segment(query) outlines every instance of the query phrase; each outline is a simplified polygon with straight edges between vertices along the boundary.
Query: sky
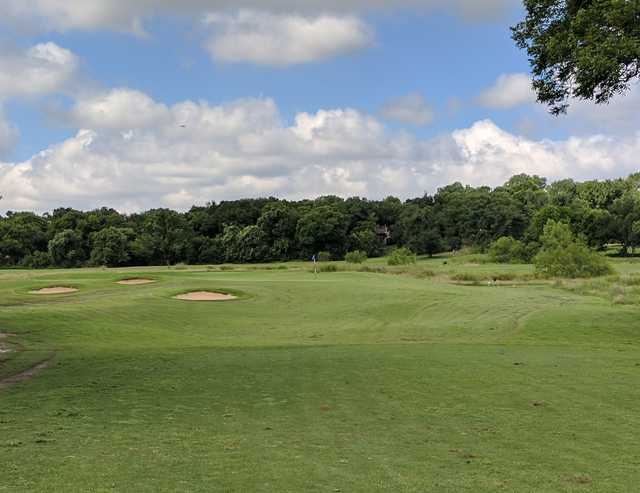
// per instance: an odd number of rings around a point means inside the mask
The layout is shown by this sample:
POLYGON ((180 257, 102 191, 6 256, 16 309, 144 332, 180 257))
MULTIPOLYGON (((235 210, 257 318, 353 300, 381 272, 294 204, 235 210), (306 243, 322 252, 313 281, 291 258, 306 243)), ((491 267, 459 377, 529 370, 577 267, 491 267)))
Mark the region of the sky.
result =
POLYGON ((554 117, 534 99, 526 54, 515 47, 508 29, 525 15, 518 0, 178 0, 3 0, 3 15, 0 19, 0 200, 0 213, 19 210, 48 211, 61 206, 86 210, 106 205, 128 213, 162 206, 182 210, 210 202, 250 197, 311 198, 324 195, 413 198, 455 181, 474 186, 498 186, 517 173, 539 174, 552 181, 569 177, 579 180, 625 176, 640 169, 640 90, 637 86, 605 107, 575 100, 566 116, 554 117))

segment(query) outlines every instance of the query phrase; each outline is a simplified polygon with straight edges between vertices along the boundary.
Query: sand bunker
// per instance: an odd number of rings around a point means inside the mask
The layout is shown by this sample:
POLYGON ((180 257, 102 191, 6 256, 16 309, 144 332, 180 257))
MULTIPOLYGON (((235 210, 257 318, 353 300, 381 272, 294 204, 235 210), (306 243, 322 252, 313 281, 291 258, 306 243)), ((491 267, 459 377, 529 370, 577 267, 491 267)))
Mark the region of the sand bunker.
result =
POLYGON ((48 288, 44 288, 37 290, 31 291, 28 293, 32 294, 45 295, 66 294, 73 293, 79 290, 75 288, 65 287, 50 287, 48 288))
POLYGON ((193 301, 227 301, 237 299, 237 297, 232 295, 221 293, 205 291, 201 291, 197 292, 191 292, 176 296, 175 298, 180 300, 193 301))
POLYGON ((124 285, 142 285, 149 284, 157 282, 156 280, 144 278, 135 278, 131 279, 125 279, 117 282, 117 284, 124 285))

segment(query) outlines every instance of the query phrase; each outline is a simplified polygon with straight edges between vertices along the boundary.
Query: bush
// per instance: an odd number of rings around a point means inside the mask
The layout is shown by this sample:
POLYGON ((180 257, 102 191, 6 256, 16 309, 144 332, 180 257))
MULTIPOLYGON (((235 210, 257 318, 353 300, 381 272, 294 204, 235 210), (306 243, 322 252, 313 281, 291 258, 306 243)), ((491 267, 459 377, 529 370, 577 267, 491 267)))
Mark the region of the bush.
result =
POLYGON ((511 237, 501 237, 489 246, 488 254, 491 261, 498 263, 525 263, 528 259, 528 254, 527 249, 524 243, 511 237))
POLYGON ((544 232, 541 238, 542 248, 534 259, 537 274, 547 277, 586 278, 612 274, 613 270, 607 260, 596 252, 589 249, 581 239, 575 237, 569 226, 565 223, 549 220, 544 227, 544 232))
POLYGON ((365 262, 368 258, 366 252, 361 251, 357 250, 359 251, 353 251, 346 254, 345 259, 347 263, 357 264, 361 264, 365 262))
POLYGON ((417 261, 416 255, 413 252, 406 248, 398 248, 392 252, 389 256, 387 260, 388 265, 395 266, 415 264, 417 261))
POLYGON ((329 264, 325 265, 321 265, 317 272, 326 273, 331 273, 338 272, 338 268, 337 265, 333 264, 329 264))
POLYGON ((327 262, 331 261, 332 257, 331 258, 331 253, 324 251, 320 252, 319 252, 317 256, 317 261, 320 262, 327 262))

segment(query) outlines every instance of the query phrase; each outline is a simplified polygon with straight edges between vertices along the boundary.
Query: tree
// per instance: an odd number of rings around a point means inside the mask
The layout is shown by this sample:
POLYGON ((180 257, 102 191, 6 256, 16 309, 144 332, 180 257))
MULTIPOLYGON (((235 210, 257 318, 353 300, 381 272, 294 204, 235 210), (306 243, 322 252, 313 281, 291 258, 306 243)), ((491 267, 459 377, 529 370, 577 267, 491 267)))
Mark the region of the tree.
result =
POLYGON ((130 240, 134 234, 131 229, 109 227, 91 235, 92 246, 93 245, 90 257, 91 264, 101 266, 116 267, 126 264, 130 258, 130 240))
POLYGON ((523 0, 527 14, 524 20, 512 28, 513 37, 518 47, 527 51, 534 76, 533 84, 539 102, 548 104, 555 115, 566 112, 571 98, 607 103, 612 97, 628 90, 632 81, 640 76, 640 3, 636 0, 523 0))
POLYGON ((49 238, 47 231, 47 224, 46 220, 32 213, 25 212, 21 213, 8 213, 6 219, 0 221, 0 265, 15 265, 21 263, 24 258, 32 255, 39 251, 46 251, 49 238))
POLYGON ((590 250, 580 239, 575 237, 569 226, 565 223, 549 220, 544 229, 544 233, 541 237, 542 249, 534 258, 534 262, 537 272, 544 277, 557 277, 582 278, 599 276, 612 273, 612 268, 604 257, 590 250))
POLYGON ((622 244, 623 250, 622 252, 625 256, 630 248, 632 250, 640 244, 640 237, 634 231, 634 226, 640 219, 640 192, 634 191, 629 191, 613 203, 611 207, 611 211, 613 226, 613 233, 615 237, 622 244))
POLYGON ((346 235, 348 226, 347 217, 334 206, 320 206, 312 209, 302 215, 297 225, 296 232, 297 243, 300 244, 302 256, 307 258, 320 251, 327 250, 336 258, 341 258, 345 252, 346 244, 346 235))
POLYGON ((67 229, 56 234, 52 240, 48 244, 48 250, 53 263, 56 266, 66 268, 77 267, 83 264, 86 259, 86 254, 83 248, 82 236, 76 230, 67 229))
POLYGON ((370 224, 361 224, 353 231, 351 233, 348 238, 348 246, 351 251, 362 251, 369 257, 376 257, 381 255, 383 250, 382 243, 374 230, 375 226, 370 224))
POLYGON ((268 247, 268 252, 267 256, 272 260, 289 260, 294 254, 294 243, 296 228, 298 220, 298 212, 290 205, 281 201, 281 203, 271 204, 266 206, 257 222, 257 226, 262 232, 264 240, 268 247))
POLYGON ((158 264, 171 265, 182 260, 186 257, 187 247, 190 241, 191 233, 185 220, 184 216, 174 211, 166 209, 155 209, 141 215, 142 225, 142 231, 133 243, 132 248, 135 256, 141 259, 148 265, 158 264))

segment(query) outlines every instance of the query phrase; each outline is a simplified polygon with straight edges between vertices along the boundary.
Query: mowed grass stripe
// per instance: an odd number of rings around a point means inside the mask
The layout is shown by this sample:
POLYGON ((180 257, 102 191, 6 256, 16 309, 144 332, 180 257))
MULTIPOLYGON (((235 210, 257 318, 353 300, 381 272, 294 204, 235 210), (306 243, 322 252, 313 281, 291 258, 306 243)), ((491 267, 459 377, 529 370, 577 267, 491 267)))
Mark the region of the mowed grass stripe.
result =
MULTIPOLYGON (((22 276, 0 284, 0 298, 13 306, 0 308, 0 331, 14 332, 27 348, 58 351, 53 365, 34 380, 0 391, 1 461, 0 491, 476 491, 631 491, 640 478, 637 467, 640 385, 640 356, 636 334, 639 308, 614 306, 603 299, 539 285, 502 287, 452 285, 442 281, 399 276, 345 272, 315 276, 307 271, 192 272, 145 269, 160 281, 154 285, 127 287, 113 284, 125 271, 74 271, 22 276), (53 277, 82 285, 80 293, 64 299, 32 299, 21 291, 53 277), (248 296, 226 303, 190 303, 171 299, 176 292, 202 289, 239 290, 248 296)), ((0 368, 18 368, 22 352, 0 368)))

